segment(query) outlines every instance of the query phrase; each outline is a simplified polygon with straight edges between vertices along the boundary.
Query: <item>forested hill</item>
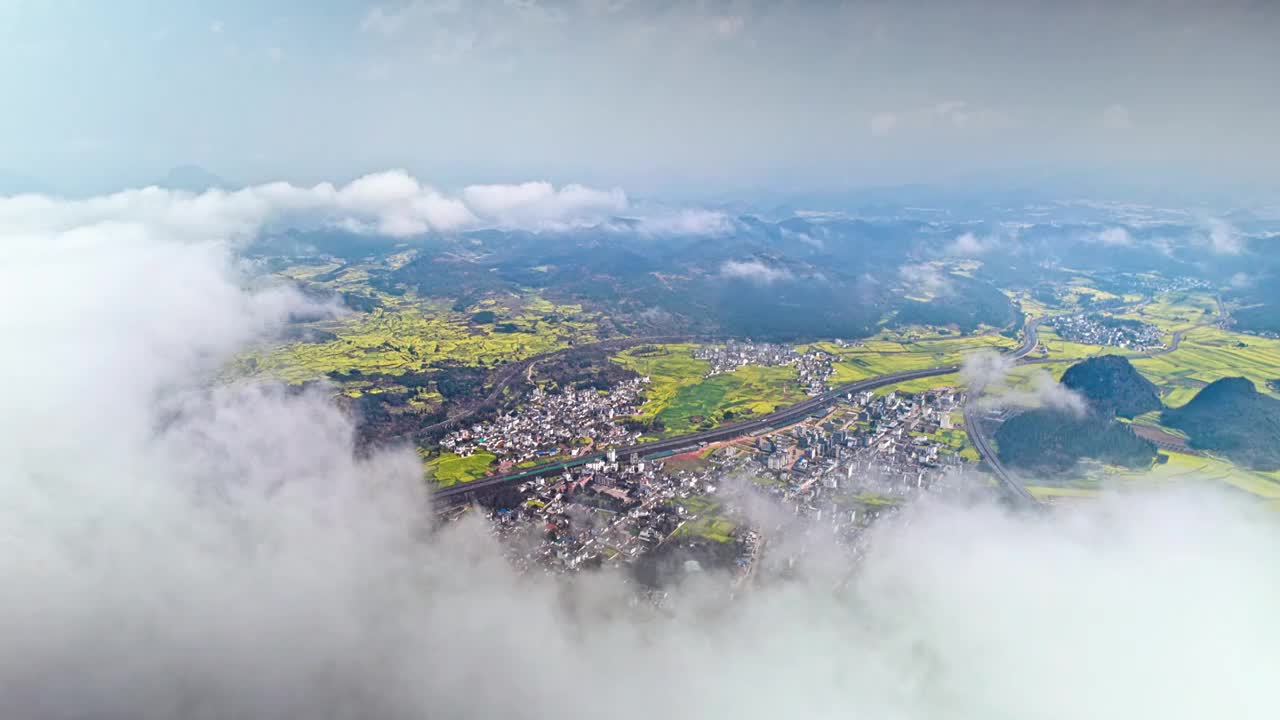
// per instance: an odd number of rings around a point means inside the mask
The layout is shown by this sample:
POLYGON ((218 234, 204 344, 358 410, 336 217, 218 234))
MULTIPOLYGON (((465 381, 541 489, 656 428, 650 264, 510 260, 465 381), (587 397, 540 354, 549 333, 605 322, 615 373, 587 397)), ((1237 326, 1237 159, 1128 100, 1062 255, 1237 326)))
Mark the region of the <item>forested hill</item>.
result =
POLYGON ((1001 426, 995 435, 1001 460, 1008 465, 1044 473, 1058 473, 1070 470, 1083 458, 1092 458, 1108 464, 1132 468, 1145 468, 1155 459, 1156 451, 1153 444, 1135 434, 1129 425, 1115 420, 1117 416, 1130 418, 1162 407, 1156 387, 1136 370, 1126 358, 1116 355, 1104 355, 1073 364, 1061 377, 1062 384, 1086 398, 1089 409, 1085 414, 1075 414, 1061 409, 1045 408, 1031 410, 1012 417, 1001 426))
POLYGON ((1137 371, 1126 357, 1115 355, 1105 355, 1085 360, 1070 367, 1062 376, 1060 383, 1084 396, 1095 411, 1127 418, 1160 409, 1162 405, 1156 386, 1137 371))
POLYGON ((1162 416, 1162 423, 1186 432, 1193 447, 1219 452, 1236 463, 1258 470, 1280 470, 1280 400, 1258 392, 1251 380, 1241 377, 1219 379, 1205 387, 1187 405, 1166 410, 1162 416))
POLYGON ((1129 425, 1097 412, 1076 415, 1059 409, 1042 408, 1027 411, 1013 417, 1001 425, 995 435, 1000 460, 1008 466, 1044 473, 1060 473, 1072 469, 1081 458, 1092 458, 1113 465, 1132 468, 1146 468, 1156 457, 1155 445, 1135 434, 1129 425))

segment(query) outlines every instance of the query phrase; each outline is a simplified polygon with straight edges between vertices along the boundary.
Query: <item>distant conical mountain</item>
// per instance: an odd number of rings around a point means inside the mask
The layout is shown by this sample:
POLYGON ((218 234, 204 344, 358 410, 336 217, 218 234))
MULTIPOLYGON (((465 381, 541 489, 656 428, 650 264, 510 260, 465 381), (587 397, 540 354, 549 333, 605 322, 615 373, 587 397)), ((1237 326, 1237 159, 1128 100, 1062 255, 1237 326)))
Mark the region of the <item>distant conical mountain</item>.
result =
POLYGON ((1183 407, 1167 409, 1162 416, 1162 423, 1188 433, 1192 447, 1219 452, 1234 462, 1254 469, 1265 470, 1280 469, 1280 400, 1259 392, 1251 381, 1241 376, 1217 380, 1205 387, 1183 407))
POLYGON ((1156 386, 1137 371, 1126 357, 1115 355, 1105 355, 1088 359, 1070 367, 1061 378, 1061 383, 1068 388, 1077 392, 1087 399, 1094 410, 1127 418, 1131 418, 1163 407, 1156 386))

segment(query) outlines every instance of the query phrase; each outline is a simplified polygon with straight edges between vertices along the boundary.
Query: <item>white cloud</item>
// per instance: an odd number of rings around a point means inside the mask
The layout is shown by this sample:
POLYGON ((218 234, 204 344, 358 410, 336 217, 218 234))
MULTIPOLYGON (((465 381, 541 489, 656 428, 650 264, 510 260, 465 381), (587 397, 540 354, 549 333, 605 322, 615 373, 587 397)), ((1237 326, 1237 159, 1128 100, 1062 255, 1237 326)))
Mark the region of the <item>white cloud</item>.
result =
POLYGON ((1205 240, 1210 249, 1217 254, 1232 255, 1239 255, 1245 248, 1245 241, 1231 224, 1223 220, 1215 218, 1209 220, 1205 240))
POLYGON ((1113 130, 1126 130, 1131 128, 1132 124, 1129 110, 1126 106, 1119 104, 1114 104, 1104 109, 1101 119, 1104 127, 1113 130))
POLYGON ((517 185, 472 185, 463 190, 462 199, 477 216, 505 226, 528 227, 567 225, 598 222, 613 214, 624 212, 628 206, 627 196, 619 189, 601 191, 578 185, 568 185, 558 189, 546 182, 528 182, 517 185))
POLYGON ((908 292, 920 291, 932 297, 951 295, 953 289, 950 280, 936 267, 926 264, 915 264, 901 266, 898 273, 901 280, 907 287, 908 292))
POLYGON ((783 280, 788 280, 793 277, 792 273, 785 268, 770 265, 756 259, 741 261, 730 260, 725 262, 720 269, 721 277, 743 279, 760 284, 771 284, 783 280))
POLYGON ((1090 238, 1099 244, 1111 246, 1131 246, 1134 241, 1129 232, 1123 227, 1106 228, 1090 238))
POLYGON ((210 24, 209 29, 211 33, 216 34, 220 34, 224 31, 225 27, 224 23, 220 20, 215 20, 210 24))
POLYGON ((961 376, 979 406, 986 408, 1028 408, 1051 407, 1079 416, 1087 412, 1087 402, 1084 397, 1064 386, 1042 369, 1034 369, 1022 385, 1015 386, 1010 383, 1009 377, 1016 364, 1010 357, 992 351, 980 351, 968 355, 962 360, 961 376))
POLYGON ((634 219, 639 222, 636 227, 640 232, 657 235, 703 235, 712 236, 730 234, 736 227, 733 218, 721 212, 695 208, 673 209, 655 208, 648 214, 634 219))
POLYGON ((1231 287, 1237 289, 1244 289, 1252 286, 1255 282, 1253 277, 1246 273, 1242 272, 1237 272, 1231 276, 1229 282, 1231 287))
POLYGON ((954 239, 944 250, 945 254, 955 256, 972 257, 984 254, 999 247, 999 239, 993 235, 980 237, 971 232, 965 232, 954 239))
MULTIPOLYGON (((597 224, 628 208, 627 196, 620 189, 598 190, 573 184, 557 188, 543 181, 512 185, 472 185, 455 197, 423 184, 402 169, 369 174, 340 187, 325 182, 309 188, 283 183, 260 184, 232 192, 213 190, 198 194, 151 187, 69 202, 35 195, 0 198, 0 224, 12 228, 56 230, 99 223, 139 222, 187 237, 246 237, 270 222, 297 225, 330 225, 401 237, 433 231, 449 231, 496 226, 532 230, 551 230, 597 224)), ((687 225, 700 219, 709 226, 709 216, 690 215, 687 225)), ((653 222, 677 222, 672 218, 654 215, 653 222)))
POLYGON ((822 235, 826 230, 821 226, 814 226, 811 232, 804 232, 794 231, 784 227, 780 227, 780 232, 782 239, 790 241, 797 241, 816 249, 821 250, 825 248, 826 243, 822 235))

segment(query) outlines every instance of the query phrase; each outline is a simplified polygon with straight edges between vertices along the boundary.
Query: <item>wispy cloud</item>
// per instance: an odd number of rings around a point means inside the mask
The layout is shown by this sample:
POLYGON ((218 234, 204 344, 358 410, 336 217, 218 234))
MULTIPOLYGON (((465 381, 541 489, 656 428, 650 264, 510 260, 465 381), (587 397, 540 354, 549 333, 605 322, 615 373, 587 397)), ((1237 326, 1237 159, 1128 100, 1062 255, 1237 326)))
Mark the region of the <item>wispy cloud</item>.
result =
POLYGON ((1007 356, 991 351, 980 351, 966 356, 962 362, 961 376, 981 407, 992 408, 1028 408, 1049 407, 1065 411, 1077 416, 1083 416, 1089 407, 1085 398, 1058 382, 1044 369, 1034 369, 1021 385, 1015 385, 1010 382, 1010 374, 1015 366, 1014 361, 1007 356))
POLYGON ((1101 244, 1115 247, 1130 246, 1134 244, 1134 239, 1127 229, 1120 227, 1109 227, 1093 235, 1089 236, 1089 240, 1101 244))
POLYGON ((793 274, 785 268, 767 264, 757 258, 743 261, 730 260, 725 262, 720 269, 721 276, 727 278, 743 279, 760 284, 772 284, 779 281, 793 279, 793 274))
POLYGON ((1232 255, 1239 255, 1245 248, 1245 241, 1233 225, 1222 219, 1213 218, 1208 220, 1206 232, 1204 239, 1208 247, 1217 254, 1232 255))
POLYGON ((907 287, 908 291, 918 291, 933 297, 951 295, 953 288, 950 279, 936 267, 926 264, 913 264, 900 267, 898 273, 900 279, 907 287))
POLYGON ((944 248, 944 253, 948 255, 966 257, 973 257, 985 254, 1000 247, 1000 239, 994 235, 979 236, 972 232, 965 232, 958 236, 944 248))

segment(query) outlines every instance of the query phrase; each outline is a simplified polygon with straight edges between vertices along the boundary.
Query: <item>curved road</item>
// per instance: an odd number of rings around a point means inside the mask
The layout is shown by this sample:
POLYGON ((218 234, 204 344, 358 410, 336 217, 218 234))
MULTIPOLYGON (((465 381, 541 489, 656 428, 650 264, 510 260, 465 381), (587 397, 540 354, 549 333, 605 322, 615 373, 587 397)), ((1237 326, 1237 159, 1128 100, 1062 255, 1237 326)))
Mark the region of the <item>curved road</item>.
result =
MULTIPOLYGON (((972 401, 982 391, 978 389, 971 391, 963 410, 965 428, 981 457, 1000 482, 1009 498, 1016 502, 1027 505, 1038 505, 1039 502, 1026 488, 1000 461, 986 436, 972 401)), ((1032 351, 1038 343, 1038 327, 1045 317, 1029 320, 1025 326, 1023 343, 1014 354, 1014 360, 1020 360, 1032 351)))
MULTIPOLYGON (((651 442, 616 448, 618 454, 624 456, 635 454, 649 456, 668 451, 691 449, 699 444, 739 437, 771 426, 788 424, 827 407, 842 396, 906 381, 958 372, 960 365, 952 365, 888 374, 847 384, 769 414, 707 430, 651 442)), ((568 467, 584 464, 604 457, 604 452, 599 452, 577 458, 571 461, 554 463, 506 475, 488 477, 435 490, 433 497, 437 504, 450 505, 468 502, 480 496, 498 492, 506 487, 528 479, 562 472, 568 467)), ((1038 343, 1036 330, 1042 319, 1038 318, 1025 323, 1023 343, 1010 354, 1013 359, 1020 360, 1032 351, 1038 343)), ((1026 490, 1002 469, 996 473, 1007 486, 1016 487, 1025 495, 1026 490)), ((981 449, 986 445, 970 430, 984 457, 995 458, 981 449)), ((970 421, 966 406, 966 426, 970 421)))

